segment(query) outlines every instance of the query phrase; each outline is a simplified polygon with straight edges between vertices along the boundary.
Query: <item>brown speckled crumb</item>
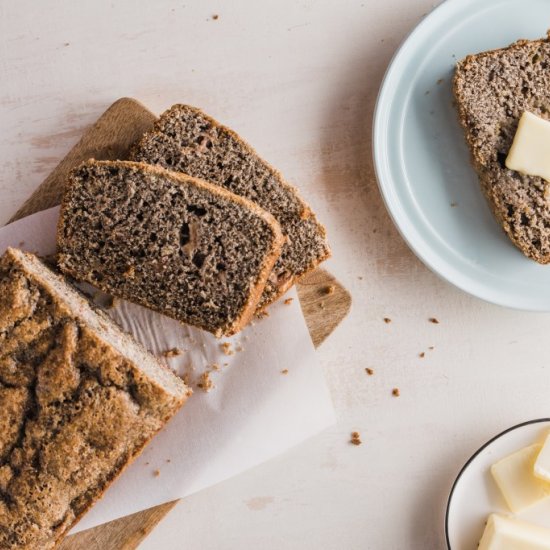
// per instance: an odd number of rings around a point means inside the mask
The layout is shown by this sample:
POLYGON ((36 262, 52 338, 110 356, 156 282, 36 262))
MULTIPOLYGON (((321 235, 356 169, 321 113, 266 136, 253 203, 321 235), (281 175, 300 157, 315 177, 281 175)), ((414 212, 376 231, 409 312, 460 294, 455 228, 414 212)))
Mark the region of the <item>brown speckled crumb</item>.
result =
POLYGON ((208 372, 204 372, 200 378, 200 382, 196 385, 200 388, 205 392, 209 392, 215 387, 210 377, 210 373, 208 372))
POLYGON ((217 20, 219 19, 219 15, 218 14, 214 14, 212 17, 212 19, 216 21, 217 20))
POLYGON ((399 388, 393 388, 392 390, 392 394, 394 397, 398 397, 400 396, 400 392, 399 388))
POLYGON ((420 358, 424 358, 425 356, 425 352, 420 352, 419 355, 420 358))
POLYGON ((433 317, 431 317, 430 319, 429 317, 429 322, 433 324, 439 324, 439 320, 437 318, 433 317))
POLYGON ((234 349, 233 351, 231 342, 222 342, 224 343, 220 344, 220 347, 223 353, 228 356, 234 355, 234 349))
POLYGON ((284 369, 282 371, 281 369, 281 373, 284 375, 287 375, 289 371, 288 369, 284 369))
POLYGON ((284 304, 286 305, 290 305, 293 301, 293 300, 292 296, 291 298, 288 298, 284 300, 284 304))
POLYGON ((386 317, 383 319, 384 323, 388 324, 392 322, 392 320, 390 318, 386 317))
POLYGON ((371 368, 365 368, 365 372, 370 376, 372 376, 374 374, 374 370, 371 368))
POLYGON ((355 431, 351 433, 351 437, 350 442, 351 443, 356 446, 361 445, 362 442, 360 438, 360 433, 356 431, 355 431))
POLYGON ((154 470, 153 475, 155 477, 159 477, 160 475, 160 471, 161 470, 158 469, 154 470))
POLYGON ((175 357, 180 355, 184 353, 182 349, 178 348, 171 348, 171 349, 164 351, 162 354, 164 357, 169 358, 175 357))

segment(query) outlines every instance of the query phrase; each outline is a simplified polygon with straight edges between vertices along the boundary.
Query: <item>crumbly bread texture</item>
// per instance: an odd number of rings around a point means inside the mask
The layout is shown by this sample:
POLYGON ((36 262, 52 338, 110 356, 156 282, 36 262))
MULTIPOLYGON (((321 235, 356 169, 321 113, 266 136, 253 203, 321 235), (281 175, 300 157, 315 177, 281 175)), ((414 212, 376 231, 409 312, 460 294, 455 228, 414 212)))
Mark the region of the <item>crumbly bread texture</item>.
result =
POLYGON ((0 259, 0 549, 47 550, 56 547, 75 522, 85 513, 148 441, 184 403, 190 391, 181 381, 128 335, 123 333, 108 317, 90 308, 88 301, 34 256, 10 248, 0 259))
POLYGON ((138 303, 186 323, 198 326, 219 336, 237 333, 252 317, 274 264, 280 255, 284 240, 279 225, 271 215, 252 203, 221 188, 187 176, 142 163, 89 161, 73 172, 63 200, 58 230, 58 262, 62 271, 98 287, 112 295, 138 303))
POLYGON ((550 263, 550 185, 540 177, 528 176, 506 168, 505 161, 511 146, 522 112, 528 111, 544 118, 550 118, 550 43, 548 39, 532 41, 521 40, 506 48, 468 56, 457 64, 454 79, 454 92, 460 120, 483 191, 496 217, 512 241, 525 255, 542 264, 550 263))
POLYGON ((279 297, 303 275, 313 269, 321 262, 331 256, 324 228, 307 205, 300 197, 296 189, 284 180, 280 173, 259 157, 256 152, 233 131, 223 126, 197 108, 185 105, 174 105, 160 117, 152 131, 146 134, 133 148, 130 154, 131 159, 152 164, 191 175, 213 183, 255 202, 274 216, 280 224, 283 232, 288 239, 268 281, 260 305, 260 310, 279 297))

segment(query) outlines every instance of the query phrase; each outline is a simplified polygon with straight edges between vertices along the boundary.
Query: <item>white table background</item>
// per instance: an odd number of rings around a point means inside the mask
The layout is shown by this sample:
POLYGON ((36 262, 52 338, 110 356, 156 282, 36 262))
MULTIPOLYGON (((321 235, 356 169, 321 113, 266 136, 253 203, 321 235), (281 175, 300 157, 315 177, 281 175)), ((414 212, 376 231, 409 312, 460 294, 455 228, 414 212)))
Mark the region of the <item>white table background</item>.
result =
POLYGON ((339 424, 282 457, 181 502, 141 545, 142 550, 320 549, 426 550, 444 548, 443 511, 453 477, 470 454, 489 437, 512 424, 549 414, 549 316, 505 310, 469 297, 437 278, 414 257, 391 224, 377 189, 371 158, 371 124, 375 98, 385 69, 399 43, 433 6, 432 0, 310 0, 156 1, 0 0, 0 224, 8 219, 109 104, 121 96, 134 96, 158 113, 177 101, 197 105, 238 131, 301 189, 327 227, 335 256, 326 265, 352 293, 353 312, 317 353, 330 384, 339 424), (360 430, 363 442, 359 448, 348 443, 352 430, 360 430), (401 397, 392 397, 392 387, 400 387, 401 397), (428 323, 428 317, 438 317, 440 325, 428 323), (374 376, 365 375, 365 366, 375 370, 374 376))

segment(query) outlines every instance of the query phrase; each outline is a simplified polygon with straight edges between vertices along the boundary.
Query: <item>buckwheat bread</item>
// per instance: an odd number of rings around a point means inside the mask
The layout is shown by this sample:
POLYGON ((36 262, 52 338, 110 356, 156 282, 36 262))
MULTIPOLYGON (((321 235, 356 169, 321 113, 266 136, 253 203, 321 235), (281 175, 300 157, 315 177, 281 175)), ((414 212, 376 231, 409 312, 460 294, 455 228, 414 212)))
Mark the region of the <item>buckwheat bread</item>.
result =
POLYGON ((187 105, 174 105, 162 115, 151 132, 146 133, 132 149, 130 159, 160 166, 206 180, 255 202, 274 216, 280 224, 284 234, 288 239, 268 281, 258 309, 262 309, 281 295, 301 277, 331 255, 326 238, 325 230, 306 203, 301 199, 296 189, 287 183, 280 173, 259 157, 256 152, 233 131, 219 123, 198 109, 187 105))
POLYGON ((230 335, 238 331, 250 320, 256 309, 268 276, 280 254, 284 239, 278 224, 271 215, 252 203, 221 188, 184 175, 141 163, 130 162, 88 161, 72 174, 63 199, 58 229, 58 263, 62 271, 82 281, 86 281, 113 295, 145 306, 186 323, 200 327, 217 335, 230 335))
POLYGON ((86 299, 32 255, 9 248, 0 261, 0 548, 7 550, 48 550, 56 547, 68 531, 93 504, 150 439, 184 403, 190 392, 185 384, 103 314, 92 309, 86 299))
POLYGON ((539 177, 524 175, 506 168, 505 161, 512 143, 522 112, 529 111, 544 118, 550 118, 550 44, 548 38, 534 41, 521 40, 506 48, 470 55, 457 64, 454 79, 454 91, 459 117, 481 186, 494 214, 514 244, 528 257, 542 264, 550 263, 550 190, 548 182, 539 177))

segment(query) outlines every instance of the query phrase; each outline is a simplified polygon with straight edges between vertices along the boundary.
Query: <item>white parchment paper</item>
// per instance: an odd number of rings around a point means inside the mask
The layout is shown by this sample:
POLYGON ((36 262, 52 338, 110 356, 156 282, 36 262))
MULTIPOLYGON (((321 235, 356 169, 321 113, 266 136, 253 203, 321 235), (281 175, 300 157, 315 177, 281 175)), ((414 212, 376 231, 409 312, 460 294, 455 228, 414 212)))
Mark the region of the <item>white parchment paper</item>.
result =
MULTIPOLYGON (((183 353, 164 360, 181 375, 188 375, 195 393, 161 433, 156 436, 143 453, 121 476, 72 532, 77 532, 156 505, 186 496, 233 476, 276 456, 334 423, 334 415, 329 393, 302 314, 295 289, 291 289, 285 298, 292 298, 290 305, 281 300, 269 308, 269 317, 262 319, 233 338, 217 339, 208 333, 182 325, 168 318, 127 302, 118 302, 108 313, 156 355, 176 347, 183 353), (208 372, 214 387, 207 393, 196 386, 204 372, 208 372)), ((59 208, 53 208, 0 228, 0 254, 10 245, 47 256, 55 252, 55 229, 59 208)))

